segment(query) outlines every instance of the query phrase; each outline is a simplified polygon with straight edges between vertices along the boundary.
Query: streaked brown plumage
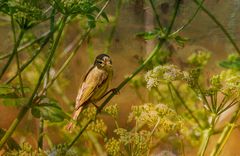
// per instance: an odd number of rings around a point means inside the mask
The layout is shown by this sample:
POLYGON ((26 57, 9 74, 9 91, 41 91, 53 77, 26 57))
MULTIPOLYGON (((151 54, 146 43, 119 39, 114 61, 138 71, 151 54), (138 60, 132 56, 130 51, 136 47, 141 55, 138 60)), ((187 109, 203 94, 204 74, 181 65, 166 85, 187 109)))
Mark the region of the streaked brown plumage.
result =
MULTIPOLYGON (((96 57, 94 64, 89 70, 84 78, 83 82, 78 92, 77 99, 76 97, 75 111, 73 114, 73 121, 77 121, 79 115, 84 107, 90 103, 95 103, 100 100, 104 96, 107 91, 110 82, 112 78, 113 72, 112 66, 112 62, 109 56, 105 54, 101 54, 96 57)), ((67 126, 67 129, 71 132, 74 126, 74 122, 70 122, 67 126)))

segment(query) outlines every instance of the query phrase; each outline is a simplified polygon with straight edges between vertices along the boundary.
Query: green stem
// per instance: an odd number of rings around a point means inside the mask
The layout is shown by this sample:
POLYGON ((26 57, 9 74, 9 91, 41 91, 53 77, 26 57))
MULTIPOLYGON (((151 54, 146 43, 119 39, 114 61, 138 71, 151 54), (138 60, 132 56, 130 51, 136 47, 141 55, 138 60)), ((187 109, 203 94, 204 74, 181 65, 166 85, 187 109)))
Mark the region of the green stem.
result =
POLYGON ((238 107, 231 119, 230 121, 224 129, 222 133, 221 134, 220 138, 219 138, 215 147, 211 154, 211 156, 216 156, 220 155, 220 154, 223 149, 223 148, 230 136, 230 135, 235 127, 236 123, 237 119, 238 120, 240 113, 240 105, 238 105, 238 107))
POLYGON ((199 11, 205 0, 202 0, 200 3, 200 4, 190 19, 182 26, 170 35, 170 37, 173 36, 181 31, 187 27, 195 18, 199 11))
POLYGON ((217 20, 215 16, 211 13, 203 6, 201 4, 198 0, 193 0, 196 4, 200 6, 203 11, 214 21, 223 32, 231 43, 237 52, 239 54, 240 54, 240 50, 235 42, 231 36, 221 23, 217 20))
POLYGON ((3 76, 7 69, 10 65, 12 60, 16 54, 17 52, 17 48, 19 47, 20 43, 23 38, 25 32, 26 31, 22 29, 21 28, 20 33, 16 42, 13 49, 12 53, 9 58, 7 62, 3 68, 0 73, 0 78, 1 80, 3 76))
POLYGON ((44 126, 44 121, 42 117, 40 117, 40 119, 39 123, 40 121, 39 125, 38 140, 38 149, 42 149, 43 147, 43 140, 44 126))
POLYGON ((172 91, 170 83, 168 83, 167 86, 168 86, 168 90, 169 90, 172 102, 174 108, 177 113, 177 105, 175 103, 174 97, 172 91))
MULTIPOLYGON (((119 91, 136 75, 151 61, 154 56, 158 53, 162 46, 165 42, 168 37, 168 36, 170 33, 176 18, 177 13, 179 8, 180 0, 177 0, 176 3, 176 5, 172 20, 170 26, 169 25, 166 35, 165 33, 165 38, 161 39, 157 45, 154 49, 150 54, 148 57, 133 73, 120 83, 116 89, 119 91)), ((86 125, 83 125, 78 133, 68 145, 66 149, 66 152, 72 147, 85 130, 89 125, 90 123, 94 121, 94 119, 90 119, 84 124, 86 125)), ((100 106, 97 111, 97 113, 96 115, 100 113, 101 111, 105 106, 115 95, 115 93, 111 93, 106 99, 100 106)))
MULTIPOLYGON (((38 49, 37 48, 35 52, 32 52, 35 54, 29 59, 31 60, 29 60, 21 66, 19 70, 20 72, 24 71, 27 66, 28 68, 28 64, 29 66, 34 59, 35 61, 35 59, 40 53, 45 46, 48 42, 50 37, 52 34, 51 32, 45 39, 38 49)), ((17 72, 15 75, 10 78, 10 79, 5 82, 7 84, 11 83, 17 76, 18 74, 17 72)))
POLYGON ((119 17, 122 4, 122 0, 118 0, 116 7, 115 16, 115 18, 113 22, 111 31, 109 36, 108 39, 105 52, 108 53, 111 45, 112 43, 113 38, 116 31, 118 21, 119 17))
MULTIPOLYGON (((42 41, 45 37, 49 36, 51 32, 49 31, 45 33, 36 39, 25 44, 21 46, 17 49, 17 53, 19 53, 23 51, 25 49, 32 46, 33 45, 42 41)), ((8 54, 4 54, 0 56, 0 60, 5 59, 11 56, 11 53, 6 53, 8 54)))
POLYGON ((169 84, 175 93, 178 98, 185 108, 195 121, 201 129, 204 127, 202 126, 197 118, 193 113, 193 112, 187 105, 177 90, 171 82, 169 84))
MULTIPOLYGON (((22 97, 26 96, 25 95, 24 92, 22 79, 20 69, 19 71, 20 65, 19 59, 18 52, 16 52, 16 56, 17 68, 17 74, 19 78, 20 87, 21 89, 22 97)), ((11 26, 13 34, 14 44, 16 44, 16 35, 15 26, 14 22, 13 15, 11 15, 11 26)))
POLYGON ((5 134, 0 141, 0 148, 1 150, 8 139, 13 133, 20 122, 26 114, 31 107, 33 103, 34 99, 44 77, 44 76, 49 68, 49 64, 50 64, 52 60, 58 44, 65 25, 66 24, 67 16, 64 16, 62 19, 61 23, 60 21, 59 31, 56 37, 56 39, 51 50, 48 58, 44 67, 43 71, 42 71, 35 88, 30 98, 27 103, 20 111, 16 119, 14 120, 9 128, 5 134))
POLYGON ((200 145, 198 156, 204 156, 205 152, 207 148, 207 146, 209 142, 210 137, 212 134, 212 128, 211 128, 204 130, 203 133, 201 147, 200 145))
POLYGON ((204 130, 203 132, 202 141, 199 149, 198 156, 204 156, 209 142, 211 136, 212 136, 214 129, 216 118, 217 117, 214 113, 214 116, 213 116, 211 124, 209 128, 204 130))
POLYGON ((155 17, 155 18, 160 29, 161 30, 163 30, 162 24, 161 24, 159 16, 156 10, 155 6, 153 2, 153 0, 149 0, 150 3, 154 13, 155 17))

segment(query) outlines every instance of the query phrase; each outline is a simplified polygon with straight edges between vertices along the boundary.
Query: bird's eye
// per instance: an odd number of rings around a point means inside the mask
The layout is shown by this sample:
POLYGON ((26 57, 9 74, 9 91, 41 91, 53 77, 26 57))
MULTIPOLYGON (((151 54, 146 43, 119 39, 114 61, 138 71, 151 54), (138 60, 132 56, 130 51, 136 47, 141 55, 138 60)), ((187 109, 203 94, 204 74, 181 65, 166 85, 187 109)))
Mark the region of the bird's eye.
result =
POLYGON ((102 64, 104 62, 101 60, 97 59, 96 61, 98 64, 102 64))

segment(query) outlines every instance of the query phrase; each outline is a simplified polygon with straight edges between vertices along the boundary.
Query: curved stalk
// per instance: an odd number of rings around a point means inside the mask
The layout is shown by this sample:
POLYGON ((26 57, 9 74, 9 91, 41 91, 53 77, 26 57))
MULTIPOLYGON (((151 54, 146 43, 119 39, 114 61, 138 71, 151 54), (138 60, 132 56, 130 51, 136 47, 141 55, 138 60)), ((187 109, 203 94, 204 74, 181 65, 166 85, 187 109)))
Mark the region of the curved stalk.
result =
POLYGON ((16 119, 14 120, 9 128, 5 134, 0 141, 0 148, 1 150, 8 139, 13 133, 18 125, 26 114, 31 107, 33 103, 34 97, 35 97, 38 90, 44 77, 44 76, 49 68, 49 66, 52 60, 56 50, 58 44, 65 25, 67 20, 67 16, 64 16, 62 19, 61 23, 60 21, 59 31, 56 37, 56 39, 51 50, 48 58, 44 67, 43 71, 42 71, 37 83, 33 92, 30 98, 27 103, 20 111, 16 119))
POLYGON ((193 112, 187 105, 177 90, 171 82, 169 84, 175 93, 182 104, 188 112, 192 117, 194 120, 198 125, 202 130, 203 128, 203 127, 200 123, 200 122, 197 118, 193 113, 193 112))
POLYGON ((21 42, 21 41, 23 38, 25 31, 26 30, 22 29, 21 28, 20 33, 16 42, 13 49, 11 54, 7 62, 3 68, 0 73, 0 80, 1 80, 4 74, 10 65, 13 59, 17 52, 17 50, 21 42))
POLYGON ((230 121, 224 129, 214 149, 211 154, 211 156, 216 156, 220 155, 221 152, 224 146, 229 138, 231 133, 235 127, 236 122, 239 117, 240 113, 240 104, 232 117, 230 121))
POLYGON ((215 16, 211 13, 203 6, 202 6, 198 0, 193 0, 196 4, 200 6, 203 11, 214 21, 223 32, 226 36, 235 49, 240 56, 240 50, 235 42, 231 36, 221 23, 217 20, 215 16))
POLYGON ((170 36, 174 36, 175 35, 187 27, 195 18, 199 11, 205 0, 202 0, 199 5, 195 12, 194 13, 188 21, 182 26, 170 35, 170 36))

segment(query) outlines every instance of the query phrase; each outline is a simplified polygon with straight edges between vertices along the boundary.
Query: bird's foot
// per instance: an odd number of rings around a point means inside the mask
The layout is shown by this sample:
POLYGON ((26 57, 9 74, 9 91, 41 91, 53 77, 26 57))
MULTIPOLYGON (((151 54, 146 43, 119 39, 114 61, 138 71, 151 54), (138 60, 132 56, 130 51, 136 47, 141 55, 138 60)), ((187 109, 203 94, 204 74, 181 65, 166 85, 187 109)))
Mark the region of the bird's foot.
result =
POLYGON ((118 88, 114 88, 110 90, 112 92, 117 95, 121 94, 120 93, 119 89, 118 88))

